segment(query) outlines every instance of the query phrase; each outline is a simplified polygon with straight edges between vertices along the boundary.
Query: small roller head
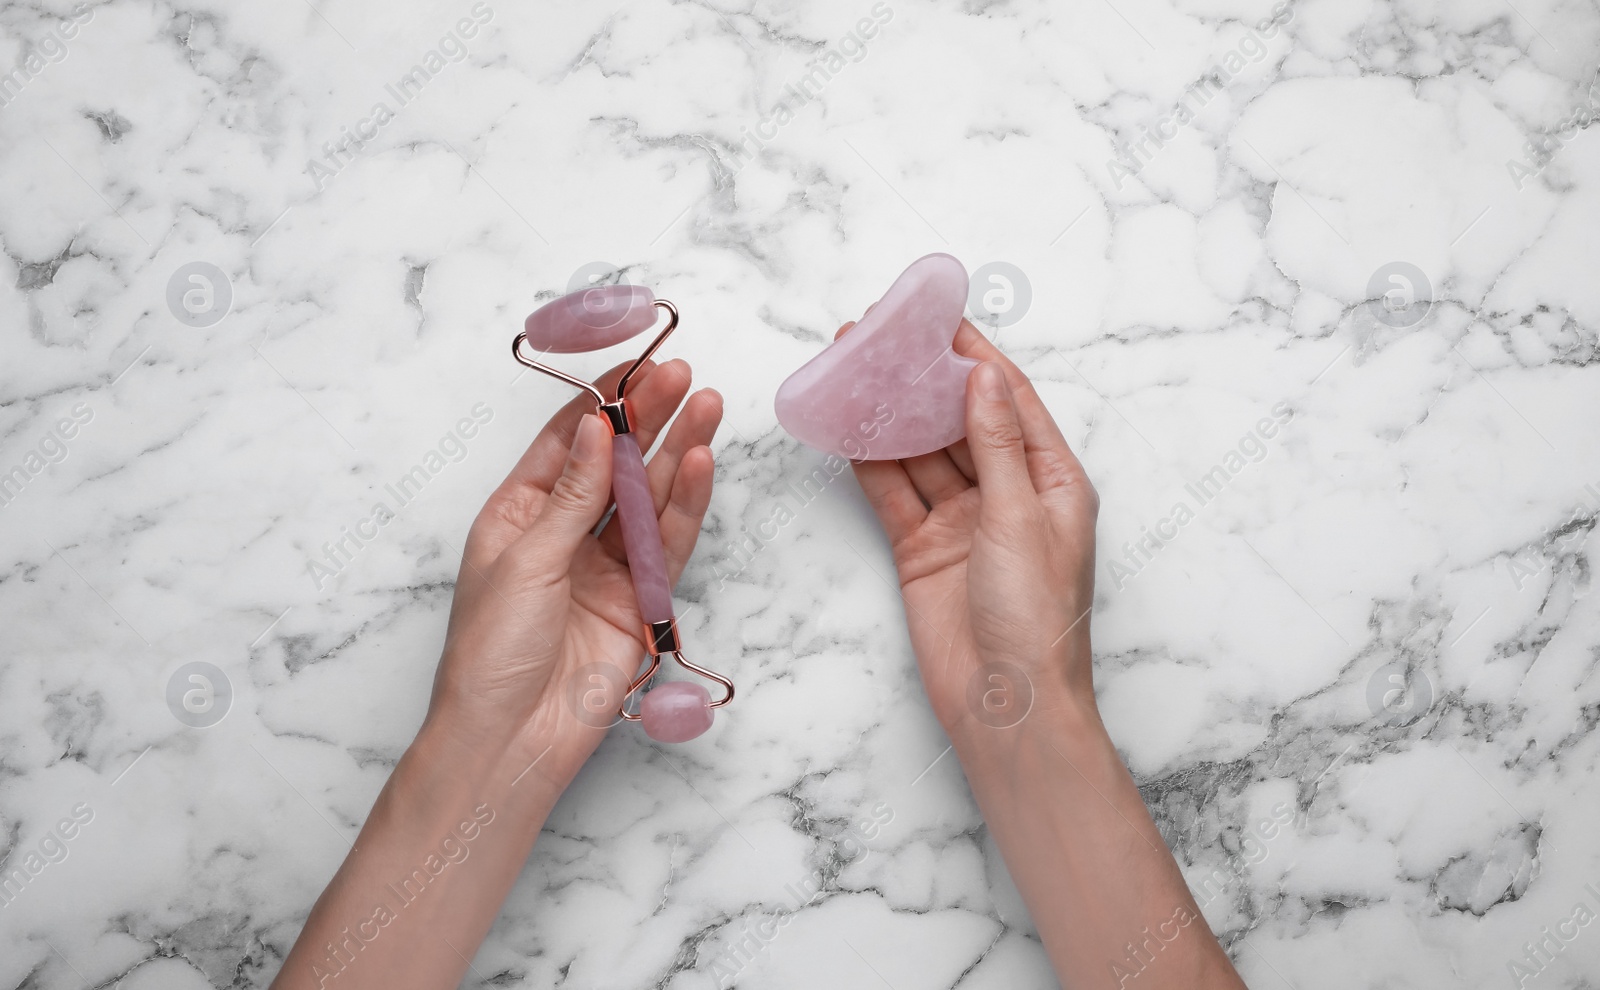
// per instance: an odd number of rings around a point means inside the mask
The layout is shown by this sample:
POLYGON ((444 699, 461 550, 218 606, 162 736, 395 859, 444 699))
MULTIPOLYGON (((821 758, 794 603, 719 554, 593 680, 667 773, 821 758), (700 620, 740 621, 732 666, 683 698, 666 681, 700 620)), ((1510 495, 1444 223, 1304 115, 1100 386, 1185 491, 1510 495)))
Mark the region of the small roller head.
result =
POLYGON ((641 704, 641 717, 644 730, 651 738, 661 742, 674 743, 684 742, 698 737, 710 728, 714 718, 708 691, 698 683, 671 681, 659 685, 645 695, 641 704))

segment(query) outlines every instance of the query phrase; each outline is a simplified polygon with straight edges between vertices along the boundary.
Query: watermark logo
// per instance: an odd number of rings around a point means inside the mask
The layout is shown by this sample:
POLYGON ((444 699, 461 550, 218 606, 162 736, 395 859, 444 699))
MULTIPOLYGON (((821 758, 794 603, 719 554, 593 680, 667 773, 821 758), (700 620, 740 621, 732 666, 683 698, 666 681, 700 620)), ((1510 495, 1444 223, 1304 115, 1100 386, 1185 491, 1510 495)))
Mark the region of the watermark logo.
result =
POLYGON ((1395 261, 1379 267, 1370 277, 1367 288, 1367 309, 1374 319, 1392 328, 1401 329, 1417 325, 1428 315, 1433 305, 1431 284, 1424 271, 1409 262, 1395 261))
POLYGON ((1170 917, 1156 925, 1153 932, 1149 926, 1141 928, 1137 938, 1124 946, 1122 958, 1110 961, 1110 975, 1118 988, 1126 987, 1144 973, 1146 969, 1157 961, 1167 945, 1177 940, 1184 930, 1199 917, 1186 906, 1178 905, 1170 917))
POLYGON ((1175 502, 1170 510, 1151 525, 1142 526, 1139 538, 1123 543, 1123 558, 1106 557, 1106 574, 1115 590, 1121 591, 1149 565, 1158 553, 1172 543, 1206 506, 1220 497, 1224 490, 1251 464, 1263 461, 1271 451, 1268 445, 1293 419, 1294 411, 1287 402, 1280 402, 1271 407, 1272 417, 1261 417, 1252 428, 1207 471, 1184 486, 1185 498, 1175 502))
POLYGON ((830 83, 851 64, 861 62, 869 52, 869 44, 894 17, 894 12, 887 2, 879 1, 870 8, 871 17, 860 18, 848 33, 811 59, 801 77, 782 88, 782 98, 755 123, 754 130, 741 126, 741 139, 732 152, 731 171, 736 174, 757 157, 760 151, 777 138, 779 131, 794 120, 800 110, 818 98, 830 83))
POLYGON ((231 683, 225 673, 218 667, 205 661, 193 661, 178 668, 169 679, 166 689, 167 704, 174 717, 187 726, 198 728, 210 727, 220 722, 230 709, 233 696, 231 683))
POLYGON ((473 809, 472 817, 461 819, 411 872, 383 885, 394 906, 383 900, 376 902, 371 911, 361 915, 355 924, 341 928, 312 961, 310 977, 318 987, 325 987, 345 973, 360 957, 365 948, 377 940, 405 909, 427 893, 450 867, 464 862, 470 855, 471 845, 495 819, 496 813, 490 805, 480 803, 473 809))
POLYGON ((1600 906, 1600 890, 1592 883, 1584 885, 1583 891, 1589 901, 1579 899, 1567 913, 1558 918, 1555 924, 1542 926, 1539 937, 1524 943, 1522 956, 1508 960, 1507 969, 1515 987, 1524 987, 1551 966, 1597 917, 1596 908, 1600 906))
POLYGON ((349 566, 360 552, 376 540, 386 526, 398 517, 399 513, 419 497, 423 489, 451 463, 460 463, 469 453, 469 442, 493 419, 494 413, 486 402, 478 402, 470 409, 470 417, 463 417, 406 472, 383 487, 384 497, 376 498, 371 509, 357 518, 353 524, 343 525, 338 537, 321 545, 322 558, 307 560, 307 573, 318 591, 349 566))
POLYGON ((233 298, 231 282, 226 274, 216 265, 204 261, 186 264, 175 271, 167 283, 166 298, 169 311, 180 323, 192 328, 201 329, 214 326, 229 314, 233 298))
POLYGON ((1270 9, 1271 16, 1261 20, 1231 49, 1194 83, 1185 90, 1183 96, 1163 114, 1143 129, 1137 140, 1126 144, 1119 142, 1118 155, 1107 160, 1106 168, 1115 188, 1120 192, 1125 181, 1138 175, 1168 143, 1175 139, 1181 130, 1193 121, 1206 106, 1250 65, 1263 61, 1270 52, 1264 41, 1274 38, 1283 26, 1293 19, 1294 11, 1288 0, 1281 0, 1270 9))
POLYGON ((95 9, 87 4, 78 4, 70 17, 60 21, 46 33, 44 37, 25 50, 10 73, 0 73, 0 109, 9 106, 33 80, 45 72, 48 65, 63 62, 69 54, 69 43, 76 38, 82 25, 92 20, 95 9))
POLYGON ((1383 726, 1397 727, 1409 725, 1422 717, 1431 706, 1434 696, 1433 687, 1429 678, 1420 668, 1396 662, 1380 666, 1370 677, 1367 686, 1367 703, 1372 714, 1383 726))
POLYGON ((737 534, 722 547, 721 554, 712 565, 712 573, 720 589, 744 572, 753 562, 758 554, 774 542, 784 529, 801 516, 801 511, 821 498, 834 481, 850 469, 850 460, 864 460, 870 457, 872 444, 881 434, 883 428, 894 421, 896 412, 884 402, 874 406, 872 419, 858 424, 856 428, 841 438, 838 445, 845 456, 834 453, 827 454, 821 465, 797 480, 786 480, 764 516, 751 526, 741 525, 737 534))
POLYGON ((627 689, 628 679, 622 670, 611 664, 596 662, 581 667, 568 684, 566 693, 569 708, 580 722, 590 727, 606 729, 620 720, 619 710, 627 689))
POLYGON ((1031 284, 1024 272, 1014 264, 1002 261, 988 263, 975 270, 969 280, 969 293, 967 308, 974 322, 982 323, 998 329, 1014 325, 1025 316, 1031 305, 1031 284))
POLYGON ((633 283, 628 279, 624 268, 605 261, 594 261, 581 266, 576 270, 568 281, 566 288, 568 294, 585 289, 606 285, 629 285, 633 283))
POLYGON ((1539 575, 1554 562, 1564 557, 1579 555, 1590 534, 1600 520, 1600 488, 1591 483, 1584 486, 1585 499, 1561 525, 1546 527, 1539 539, 1510 555, 1507 561, 1507 568, 1516 590, 1520 593, 1530 579, 1539 575))
POLYGON ((1587 100, 1577 106, 1550 130, 1525 143, 1522 150, 1526 160, 1510 159, 1505 163, 1508 173, 1518 192, 1531 179, 1537 178, 1561 150, 1576 137, 1579 132, 1588 128, 1600 117, 1600 81, 1593 82, 1585 95, 1587 100))
POLYGON ((978 721, 993 728, 1008 728, 1018 724, 1029 714, 1034 698, 1034 689, 1026 672, 1016 665, 1008 662, 999 661, 982 665, 969 679, 966 695, 969 710, 978 721))
POLYGON ((322 144, 323 158, 310 158, 303 169, 320 193, 333 178, 355 161, 361 151, 376 138, 382 129, 397 118, 399 111, 418 99, 429 84, 451 64, 465 60, 469 56, 468 40, 472 39, 494 18, 494 11, 486 2, 473 4, 469 17, 462 18, 440 38, 435 47, 426 51, 420 59, 394 81, 385 85, 385 98, 375 102, 366 116, 340 128, 339 137, 322 144))
POLYGON ((9 907, 34 880, 49 866, 61 863, 67 859, 70 851, 69 843, 77 838, 82 828, 94 820, 95 812, 87 803, 80 802, 72 808, 68 816, 63 817, 30 849, 14 848, 0 870, 0 908, 9 907))
POLYGON ((16 499, 29 484, 49 467, 63 462, 70 452, 68 444, 78 436, 80 428, 90 422, 95 414, 91 406, 80 402, 71 408, 69 417, 63 417, 45 433, 35 446, 24 453, 18 462, 8 469, 0 464, 0 507, 6 506, 16 499))
POLYGON ((1257 866, 1267 859, 1270 852, 1268 844, 1275 840, 1296 818, 1295 808, 1286 802, 1280 802, 1271 809, 1271 816, 1258 821, 1250 828, 1241 830, 1238 839, 1238 857, 1230 859, 1225 872, 1223 867, 1216 868, 1198 882, 1189 884, 1198 906, 1204 909, 1224 893, 1232 885, 1246 877, 1246 866, 1257 866))
POLYGON ((605 261, 594 261, 579 267, 568 280, 566 294, 584 293, 579 302, 584 311, 580 322, 593 329, 608 329, 620 323, 644 303, 644 297, 637 295, 628 295, 626 305, 616 305, 615 301, 585 291, 611 286, 630 286, 634 284, 627 278, 625 269, 605 261))

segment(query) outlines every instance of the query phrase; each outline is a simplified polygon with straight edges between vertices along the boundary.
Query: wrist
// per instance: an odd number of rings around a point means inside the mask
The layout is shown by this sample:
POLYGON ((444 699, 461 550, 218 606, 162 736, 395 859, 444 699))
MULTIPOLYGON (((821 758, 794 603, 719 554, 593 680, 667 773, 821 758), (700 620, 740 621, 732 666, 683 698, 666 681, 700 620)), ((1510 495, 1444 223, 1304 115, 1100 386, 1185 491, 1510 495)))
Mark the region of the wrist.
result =
POLYGON ((1019 765, 1037 763, 1053 750, 1065 757, 1112 748, 1108 734, 1091 699, 1086 705, 1075 693, 1035 694, 1029 712, 1014 725, 990 725, 976 718, 965 718, 950 737, 955 750, 963 765, 985 780, 1008 779, 1019 765))
POLYGON ((474 745, 431 714, 381 790, 350 852, 311 913, 274 987, 328 987, 455 986, 515 881, 555 800, 552 786, 534 772, 517 782, 515 747, 474 745))
POLYGON ((1010 778, 1020 762, 1031 763, 1053 751, 1070 758, 1076 753, 1099 753, 1114 749, 1099 714, 1092 683, 1092 662, 1087 630, 1056 643, 1048 656, 1030 664, 984 657, 965 697, 966 710, 954 726, 946 727, 961 763, 986 781, 1010 778), (991 698, 1000 702, 999 708, 990 704, 991 698))
POLYGON ((495 812, 535 835, 559 797, 562 789, 536 768, 530 771, 544 747, 530 747, 515 733, 496 735, 473 731, 444 715, 431 712, 396 769, 397 785, 423 807, 453 809, 488 803, 495 812))

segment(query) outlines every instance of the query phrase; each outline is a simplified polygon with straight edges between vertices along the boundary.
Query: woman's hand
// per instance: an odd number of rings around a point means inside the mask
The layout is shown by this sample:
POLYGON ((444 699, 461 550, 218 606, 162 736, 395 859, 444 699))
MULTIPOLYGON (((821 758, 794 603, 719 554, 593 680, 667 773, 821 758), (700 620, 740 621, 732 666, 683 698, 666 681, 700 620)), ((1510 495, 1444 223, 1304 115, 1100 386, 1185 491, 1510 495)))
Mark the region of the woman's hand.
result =
POLYGON ((943 450, 899 461, 857 461, 856 475, 890 539, 906 608, 911 639, 933 710, 952 739, 1019 720, 1032 704, 1094 707, 1087 618, 1092 599, 1097 494, 1040 398, 1022 372, 965 320, 955 339, 956 352, 983 362, 967 382, 967 437, 943 450))
POLYGON ((968 377, 966 398, 967 438, 941 451, 908 460, 856 463, 856 474, 892 542, 913 646, 932 706, 951 739, 985 821, 1023 895, 1062 986, 1139 986, 1154 990, 1244 987, 1209 929, 1098 716, 1094 700, 1088 615, 1092 602, 1097 494, 1027 378, 966 321, 954 343, 958 352, 983 361, 968 377))
MULTIPOLYGON (((442 660, 436 678, 428 722, 475 745, 507 748, 520 754, 559 791, 569 782, 603 736, 644 656, 643 630, 615 519, 596 538, 592 533, 610 503, 611 436, 587 395, 578 397, 549 422, 482 509, 468 533, 442 660)), ((676 359, 659 366, 646 364, 630 383, 629 398, 640 448, 647 450, 681 403, 684 409, 647 465, 671 581, 675 583, 694 547, 711 493, 713 462, 708 446, 722 417, 721 397, 709 388, 684 399, 690 386, 690 366, 676 359)), ((619 365, 595 384, 609 395, 624 367, 619 365)))
MULTIPOLYGON (((354 845, 315 906, 273 984, 281 990, 456 987, 517 877, 554 802, 600 740, 644 654, 643 631, 616 527, 592 535, 610 500, 611 436, 583 395, 552 418, 481 511, 468 534, 444 650, 427 719, 380 793, 354 845)), ((696 541, 713 480, 709 442, 721 418, 721 397, 707 389, 683 401, 691 383, 687 363, 644 365, 629 392, 640 446, 646 450, 681 403, 685 407, 647 468, 672 579, 676 580, 696 541)), ((608 393, 622 373, 620 365, 596 383, 608 393)))

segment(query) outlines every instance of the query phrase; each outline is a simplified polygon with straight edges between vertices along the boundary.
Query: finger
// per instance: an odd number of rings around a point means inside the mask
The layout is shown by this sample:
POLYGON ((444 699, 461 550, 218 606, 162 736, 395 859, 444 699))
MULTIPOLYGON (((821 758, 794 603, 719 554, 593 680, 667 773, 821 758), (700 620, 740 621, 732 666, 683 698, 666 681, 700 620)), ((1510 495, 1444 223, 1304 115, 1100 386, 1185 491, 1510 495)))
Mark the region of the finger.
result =
MULTIPOLYGON (((487 568, 502 551, 521 537, 541 511, 548 491, 563 470, 577 426, 585 414, 594 411, 595 401, 586 391, 566 403, 542 428, 506 477, 486 501, 468 534, 465 550, 466 560, 478 569, 487 568)), ((593 384, 604 394, 611 395, 628 364, 618 364, 600 376, 593 384)), ((647 380, 657 367, 648 360, 636 375, 635 381, 647 380)))
POLYGON ((710 447, 701 445, 686 450, 679 462, 664 505, 660 511, 659 522, 668 570, 669 584, 675 585, 695 547, 711 497, 714 471, 714 462, 710 447))
POLYGON ((582 541, 591 533, 609 503, 612 468, 610 432, 597 413, 581 416, 569 455, 561 473, 554 481, 538 515, 526 532, 506 549, 501 559, 510 558, 519 575, 545 583, 553 583, 565 576, 582 541))
POLYGON ((856 478, 893 546, 916 531, 927 517, 928 511, 900 462, 892 461, 856 461, 852 463, 856 478))
POLYGON ((692 369, 684 359, 673 359, 660 365, 648 379, 630 384, 627 396, 632 424, 642 452, 648 454, 657 437, 683 402, 692 385, 692 369))
MULTIPOLYGON (((595 399, 584 392, 566 404, 539 433, 502 484, 502 490, 531 486, 547 492, 562 471, 579 421, 583 415, 595 409, 595 399)), ((691 376, 688 364, 679 358, 659 366, 648 360, 629 382, 628 399, 641 449, 648 450, 662 426, 669 420, 689 388, 691 376)), ((594 382, 595 386, 603 395, 614 396, 617 382, 630 362, 615 366, 594 382)))
MULTIPOLYGON (((563 469, 572 443, 573 432, 584 414, 593 411, 595 403, 592 395, 584 394, 573 399, 555 415, 527 449, 514 468, 489 499, 469 539, 468 555, 481 567, 524 532, 542 510, 544 499, 563 469)), ((679 404, 690 383, 690 367, 679 359, 657 366, 648 361, 629 384, 628 399, 636 437, 646 451, 679 404)), ((625 365, 618 365, 594 383, 603 394, 612 395, 625 365)))
POLYGON ((972 371, 967 382, 967 440, 977 469, 982 500, 981 515, 999 520, 1014 519, 1018 511, 1038 498, 1029 475, 1021 423, 1003 370, 997 363, 985 361, 972 371))
POLYGON ((965 438, 962 438, 944 449, 952 461, 970 483, 976 483, 977 478, 976 469, 972 459, 970 448, 965 438))
POLYGON ((931 453, 901 460, 907 475, 921 498, 931 506, 935 506, 970 489, 972 485, 967 476, 959 470, 946 450, 938 450, 931 453))
MULTIPOLYGON (((1056 427, 1056 423, 1026 375, 968 321, 963 320, 955 335, 955 352, 988 361, 1001 361, 1007 378, 1027 389, 1029 412, 1026 421, 1033 422, 1038 413, 1043 413, 1042 435, 1047 441, 1053 431, 1067 455, 1065 460, 1049 449, 1042 449, 1042 456, 1038 457, 1039 478, 1035 478, 1041 490, 1067 482, 1074 468, 1082 476, 1083 469, 1056 427)), ((978 484, 978 470, 965 440, 958 440, 943 450, 970 486, 978 484)), ((834 336, 835 341, 846 334, 855 323, 851 321, 838 329, 834 336)))
POLYGON ((998 364, 1003 370, 1022 429, 1030 474, 1035 488, 1041 495, 1056 495, 1088 487, 1088 480, 1081 464, 1066 441, 1054 419, 1026 375, 968 321, 963 320, 955 339, 955 349, 965 356, 998 364))
MULTIPOLYGON (((721 395, 712 389, 704 389, 690 397, 668 431, 660 449, 651 458, 647 466, 647 475, 656 511, 659 517, 665 510, 677 478, 683 457, 692 449, 708 445, 713 440, 722 416, 723 407, 721 395)), ((600 535, 601 546, 619 563, 626 560, 619 524, 614 517, 606 525, 600 535)))
MULTIPOLYGON (((533 440, 501 485, 501 491, 529 486, 547 491, 563 470, 577 426, 584 415, 595 410, 595 399, 585 391, 575 397, 559 410, 533 440)), ((594 385, 603 395, 613 395, 618 380, 631 362, 626 362, 615 366, 595 380, 594 385)), ((654 362, 647 361, 630 383, 630 389, 639 389, 657 371, 654 362)))

